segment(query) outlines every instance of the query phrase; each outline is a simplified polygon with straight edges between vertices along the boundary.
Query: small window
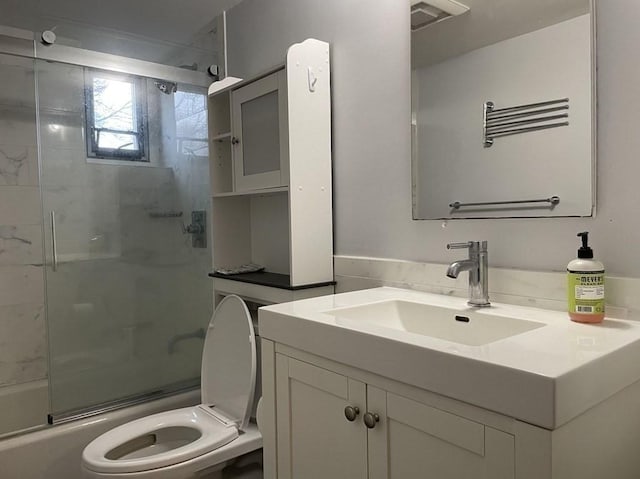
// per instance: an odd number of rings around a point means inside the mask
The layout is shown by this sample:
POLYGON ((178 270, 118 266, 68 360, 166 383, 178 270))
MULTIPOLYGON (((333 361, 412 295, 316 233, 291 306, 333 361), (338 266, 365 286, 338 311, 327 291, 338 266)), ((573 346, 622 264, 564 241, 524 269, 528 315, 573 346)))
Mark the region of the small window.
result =
POLYGON ((149 162, 145 152, 147 142, 146 133, 146 104, 145 85, 142 79, 124 75, 117 75, 94 71, 86 71, 86 78, 85 97, 86 103, 87 153, 89 157, 106 159, 140 161, 149 162))
POLYGON ((207 99, 207 95, 200 93, 196 93, 179 91, 174 94, 177 141, 177 153, 186 156, 193 156, 208 157, 207 99))

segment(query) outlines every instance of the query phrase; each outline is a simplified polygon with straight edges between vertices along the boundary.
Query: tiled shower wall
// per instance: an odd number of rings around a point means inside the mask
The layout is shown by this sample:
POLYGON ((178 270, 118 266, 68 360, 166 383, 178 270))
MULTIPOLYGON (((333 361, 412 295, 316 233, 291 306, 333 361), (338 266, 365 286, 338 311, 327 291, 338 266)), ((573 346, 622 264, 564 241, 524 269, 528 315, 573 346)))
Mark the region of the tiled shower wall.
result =
MULTIPOLYGON (((0 70, 2 81, 0 92, 0 388, 4 389, 46 377, 46 337, 44 315, 44 283, 42 229, 42 217, 38 178, 35 96, 33 64, 32 60, 0 55, 0 70)), ((0 423, 0 433, 4 432, 0 423)))

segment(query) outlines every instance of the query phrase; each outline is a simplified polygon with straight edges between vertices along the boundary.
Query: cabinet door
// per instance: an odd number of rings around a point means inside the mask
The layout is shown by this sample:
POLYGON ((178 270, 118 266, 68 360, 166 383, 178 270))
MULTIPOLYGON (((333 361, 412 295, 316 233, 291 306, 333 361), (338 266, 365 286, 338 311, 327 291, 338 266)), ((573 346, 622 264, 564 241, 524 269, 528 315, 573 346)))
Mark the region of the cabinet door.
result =
POLYGON ((232 92, 232 109, 233 124, 232 135, 235 187, 237 191, 277 187, 286 185, 286 165, 288 154, 288 141, 286 123, 286 77, 284 71, 279 71, 232 92))
POLYGON ((365 479, 367 475, 367 431, 362 422, 362 416, 366 408, 366 386, 362 383, 330 371, 278 354, 276 360, 277 434, 278 479, 365 479), (358 408, 359 414, 351 420, 346 418, 345 407, 358 408))
POLYGON ((369 430, 369 479, 395 479, 418 478, 441 479, 514 479, 514 437, 479 423, 432 407, 425 404, 368 386, 368 410, 380 415, 380 421, 374 428, 369 430))

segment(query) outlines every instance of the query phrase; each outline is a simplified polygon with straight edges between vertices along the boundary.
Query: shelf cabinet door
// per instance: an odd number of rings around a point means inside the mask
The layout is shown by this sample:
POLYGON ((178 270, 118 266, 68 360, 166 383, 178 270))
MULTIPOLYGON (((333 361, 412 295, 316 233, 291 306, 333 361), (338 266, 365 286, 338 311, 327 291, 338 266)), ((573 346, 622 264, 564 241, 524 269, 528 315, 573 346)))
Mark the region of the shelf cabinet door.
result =
POLYGON ((232 92, 232 139, 235 191, 244 191, 285 186, 288 179, 287 170, 288 153, 286 79, 284 69, 247 85, 232 92))
POLYGON ((362 416, 366 408, 366 384, 347 377, 276 353, 277 437, 278 479, 367 479, 367 431, 362 422, 362 416), (359 409, 360 413, 350 422, 344 412, 347 406, 359 409))
POLYGON ((369 479, 400 479, 421 477, 439 479, 513 479, 515 474, 514 437, 482 424, 432 407, 428 405, 368 386, 368 407, 370 411, 376 411, 381 417, 380 423, 369 431, 369 479))

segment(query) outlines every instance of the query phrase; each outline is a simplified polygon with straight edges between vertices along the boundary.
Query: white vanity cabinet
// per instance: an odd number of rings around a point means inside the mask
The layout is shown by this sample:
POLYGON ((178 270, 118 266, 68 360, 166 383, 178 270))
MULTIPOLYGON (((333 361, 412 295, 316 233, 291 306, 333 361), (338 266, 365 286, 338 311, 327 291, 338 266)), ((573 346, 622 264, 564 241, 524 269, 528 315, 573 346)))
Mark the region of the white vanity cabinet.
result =
MULTIPOLYGON (((263 397, 261 429, 263 435, 265 479, 355 478, 388 479, 432 478, 437 479, 636 479, 640 478, 640 369, 640 324, 635 321, 608 319, 596 327, 568 322, 565 313, 494 303, 492 312, 477 312, 474 335, 490 327, 492 314, 502 314, 504 319, 536 321, 539 327, 479 346, 475 346, 399 330, 397 316, 386 306, 403 301, 412 302, 421 315, 416 321, 435 321, 439 318, 431 308, 450 316, 451 331, 461 332, 470 323, 457 321, 459 312, 468 311, 465 299, 384 287, 267 306, 259 310, 262 345, 263 397)), ((414 308, 403 317, 413 318, 414 308)))
POLYGON ((438 479, 600 479, 607 477, 618 479, 637 479, 640 463, 637 449, 640 439, 640 383, 634 384, 557 429, 550 430, 386 378, 277 343, 262 337, 263 402, 261 428, 264 447, 264 479, 409 479, 424 477, 438 479), (345 408, 357 409, 359 413, 350 421, 345 408), (365 423, 366 413, 374 418, 371 429, 365 423))
POLYGON ((409 479, 425 477, 439 479, 600 479, 607 477, 618 479, 637 479, 640 463, 637 447, 640 442, 640 382, 626 388, 557 429, 550 430, 321 357, 270 340, 262 336, 263 401, 261 427, 263 438, 265 479, 409 479), (348 419, 346 407, 359 411, 352 422, 348 419), (365 414, 371 414, 374 420, 370 429, 365 423, 365 414))
POLYGON ((372 411, 379 411, 380 421, 369 433, 369 479, 396 479, 420 477, 427 471, 440 479, 514 479, 514 436, 475 421, 436 408, 422 402, 410 399, 391 392, 368 386, 367 393, 367 408, 372 411))
POLYGON ((334 372, 278 354, 276 358, 276 384, 278 399, 278 477, 283 479, 302 478, 365 479, 367 475, 367 430, 361 422, 362 415, 366 410, 366 387, 364 383, 334 372), (345 416, 345 407, 351 407, 360 413, 350 422, 345 416))
POLYGON ((515 455, 514 436, 474 420, 438 408, 419 400, 409 398, 393 391, 386 390, 319 366, 276 353, 277 437, 277 470, 279 479, 319 479, 323 478, 344 479, 400 479, 424 477, 443 479, 513 479, 515 455))

